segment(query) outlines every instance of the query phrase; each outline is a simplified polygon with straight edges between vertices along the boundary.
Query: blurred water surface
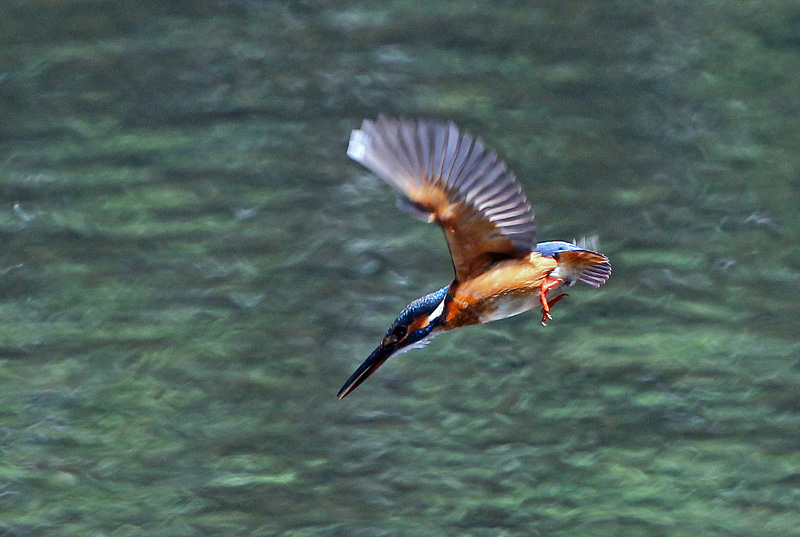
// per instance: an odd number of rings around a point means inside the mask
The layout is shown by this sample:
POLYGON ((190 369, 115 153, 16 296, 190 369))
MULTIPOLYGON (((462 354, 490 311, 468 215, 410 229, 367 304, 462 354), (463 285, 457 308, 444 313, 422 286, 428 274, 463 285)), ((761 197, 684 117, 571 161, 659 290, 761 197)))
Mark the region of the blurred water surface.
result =
POLYGON ((800 343, 797 318, 800 299, 800 152, 800 8, 796 2, 584 1, 493 2, 196 0, 183 2, 6 0, 0 11, 0 535, 518 536, 784 536, 800 534, 800 343), (441 232, 395 211, 390 189, 344 156, 350 130, 379 112, 454 120, 496 148, 516 172, 535 209, 542 240, 598 235, 615 273, 602 289, 576 288, 544 329, 533 314, 446 334, 425 349, 395 359, 343 402, 333 400, 336 391, 407 302, 450 281, 451 269, 441 232))

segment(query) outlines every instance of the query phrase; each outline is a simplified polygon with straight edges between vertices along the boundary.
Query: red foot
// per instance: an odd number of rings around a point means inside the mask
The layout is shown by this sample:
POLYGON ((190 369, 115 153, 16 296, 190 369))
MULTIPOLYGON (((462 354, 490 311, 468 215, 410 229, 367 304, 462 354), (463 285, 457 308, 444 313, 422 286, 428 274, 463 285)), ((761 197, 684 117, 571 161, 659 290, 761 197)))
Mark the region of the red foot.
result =
POLYGON ((550 312, 551 307, 564 297, 569 296, 565 294, 560 295, 548 303, 546 293, 563 282, 562 279, 546 277, 540 289, 540 300, 542 304, 542 323, 545 327, 548 320, 552 319, 550 312))

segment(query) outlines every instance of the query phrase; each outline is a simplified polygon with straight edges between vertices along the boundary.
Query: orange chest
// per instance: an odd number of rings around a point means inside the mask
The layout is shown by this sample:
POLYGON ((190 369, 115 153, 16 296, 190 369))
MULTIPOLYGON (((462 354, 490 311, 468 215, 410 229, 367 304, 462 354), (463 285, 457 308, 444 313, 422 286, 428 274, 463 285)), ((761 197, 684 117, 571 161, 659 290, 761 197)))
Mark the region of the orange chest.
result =
POLYGON ((530 258, 502 262, 483 274, 466 282, 460 283, 456 289, 452 291, 452 300, 448 308, 445 326, 449 328, 492 321, 519 314, 541 305, 539 293, 545 278, 556 266, 556 260, 532 254, 530 258))

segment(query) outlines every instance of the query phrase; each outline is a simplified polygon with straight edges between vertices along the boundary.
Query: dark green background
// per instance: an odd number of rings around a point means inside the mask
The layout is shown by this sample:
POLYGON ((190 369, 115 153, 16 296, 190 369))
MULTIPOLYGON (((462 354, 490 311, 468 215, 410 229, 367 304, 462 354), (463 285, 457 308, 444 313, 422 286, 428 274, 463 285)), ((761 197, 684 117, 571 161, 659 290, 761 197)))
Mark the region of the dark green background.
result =
POLYGON ((439 536, 786 536, 800 534, 800 247, 800 3, 785 1, 312 1, 2 1, 0 11, 0 535, 127 536, 249 535, 299 537, 439 536), (452 272, 441 233, 394 210, 391 190, 344 155, 350 129, 379 113, 455 120, 498 150, 516 172, 535 209, 542 240, 598 235, 615 273, 603 289, 576 288, 544 329, 536 313, 444 335, 427 348, 396 358, 342 403, 333 395, 407 302, 448 282, 452 272))

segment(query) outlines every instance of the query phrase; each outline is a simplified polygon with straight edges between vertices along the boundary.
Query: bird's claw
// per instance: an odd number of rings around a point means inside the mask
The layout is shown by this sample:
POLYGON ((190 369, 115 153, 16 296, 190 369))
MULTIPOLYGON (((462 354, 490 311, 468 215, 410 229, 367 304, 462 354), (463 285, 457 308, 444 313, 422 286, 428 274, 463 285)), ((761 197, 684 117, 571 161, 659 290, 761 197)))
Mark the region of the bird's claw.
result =
POLYGON ((547 321, 553 318, 550 312, 550 308, 562 299, 568 296, 568 294, 564 293, 555 298, 548 303, 546 299, 543 301, 542 314, 542 325, 547 327, 547 321))
POLYGON ((539 293, 542 306, 542 325, 545 326, 548 320, 552 319, 552 315, 550 313, 550 307, 565 295, 562 295, 556 298, 551 302, 549 304, 546 296, 547 292, 560 284, 563 280, 556 278, 552 278, 548 275, 545 279, 540 288, 539 293))

